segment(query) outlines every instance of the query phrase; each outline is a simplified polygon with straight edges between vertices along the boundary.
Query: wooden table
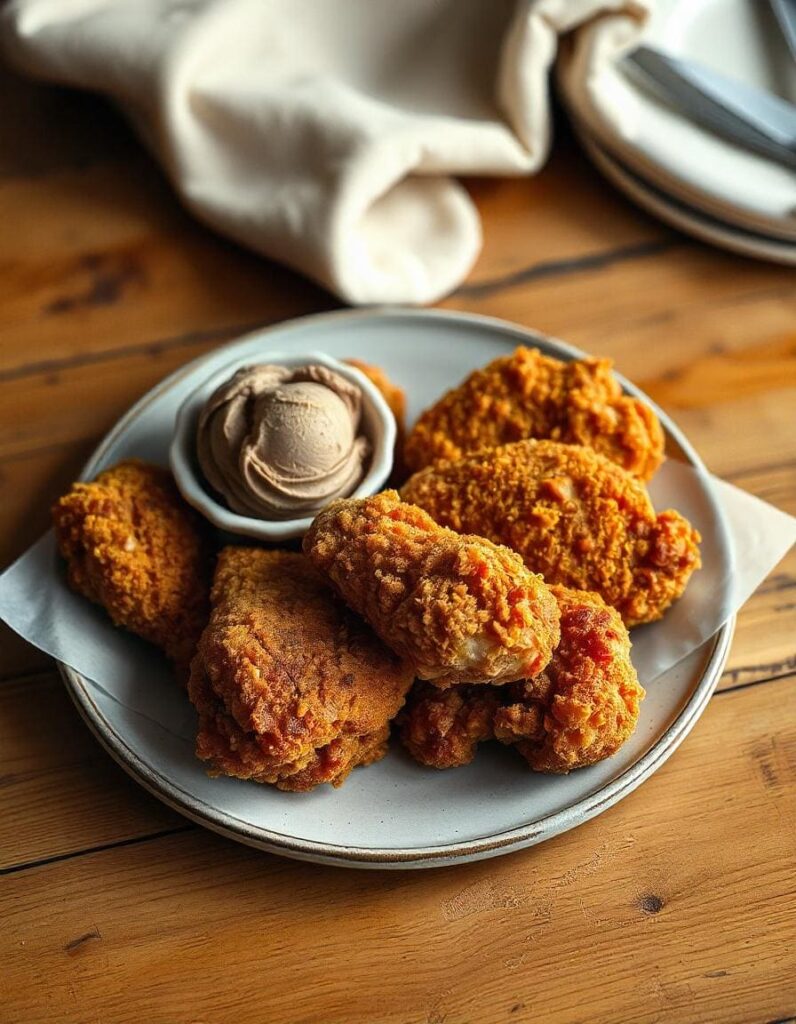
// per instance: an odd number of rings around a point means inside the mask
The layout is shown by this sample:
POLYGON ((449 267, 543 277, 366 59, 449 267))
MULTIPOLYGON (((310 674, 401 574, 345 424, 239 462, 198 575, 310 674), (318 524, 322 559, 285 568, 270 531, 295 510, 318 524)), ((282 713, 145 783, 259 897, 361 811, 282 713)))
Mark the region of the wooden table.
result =
MULTIPOLYGON (((794 550, 742 611, 729 664, 707 712, 681 748, 653 778, 608 813, 538 848, 467 866, 412 873, 369 873, 301 864, 250 850, 196 827, 148 796, 104 754, 74 711, 50 660, 3 632, 0 692, 0 854, 3 868, 0 943, 0 1019, 4 1022, 227 1022, 262 1024, 464 1024, 468 1022, 780 1022, 796 1015, 796 559, 794 550)), ((254 326, 336 305, 317 287, 210 234, 182 212, 154 166, 116 117, 97 100, 0 76, 0 564, 6 564, 47 527, 49 504, 69 483, 99 438, 137 397, 175 367, 254 326)), ((470 280, 442 305, 509 318, 606 355, 674 415, 716 473, 796 514, 796 297, 792 271, 723 254, 672 232, 639 212, 610 190, 564 138, 546 170, 534 180, 472 182, 485 227, 486 248, 470 280)))

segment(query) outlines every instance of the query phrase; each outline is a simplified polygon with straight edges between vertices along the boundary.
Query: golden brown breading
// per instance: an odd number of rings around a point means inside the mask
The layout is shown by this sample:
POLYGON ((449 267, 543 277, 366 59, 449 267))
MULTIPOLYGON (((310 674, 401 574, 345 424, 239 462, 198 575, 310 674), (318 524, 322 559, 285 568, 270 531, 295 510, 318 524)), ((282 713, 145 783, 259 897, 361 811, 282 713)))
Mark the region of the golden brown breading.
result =
POLYGON ((426 510, 440 524, 463 533, 477 533, 520 552, 530 570, 541 573, 547 582, 596 592, 619 611, 628 626, 660 618, 668 606, 681 595, 692 572, 700 565, 698 532, 677 511, 669 510, 656 514, 643 484, 611 462, 587 448, 548 441, 529 440, 477 453, 455 462, 437 464, 411 477, 401 491, 402 497, 426 510))
POLYGON ((548 439, 589 446, 640 478, 649 479, 663 460, 664 434, 653 410, 639 399, 622 394, 609 359, 588 359, 565 362, 545 356, 536 348, 519 347, 511 356, 501 357, 471 374, 465 381, 424 412, 408 436, 405 448, 405 461, 410 471, 416 471, 441 459, 452 460, 482 448, 493 447, 529 438, 548 439))
POLYGON ((405 391, 393 384, 381 368, 350 357, 345 362, 363 372, 381 393, 395 418, 397 431, 394 452, 393 468, 390 477, 390 484, 398 485, 404 481, 408 474, 403 455, 405 440, 406 400, 405 391))
POLYGON ((463 685, 441 689, 430 683, 418 682, 410 692, 405 707, 397 718, 402 742, 416 760, 425 765, 441 769, 466 765, 474 758, 478 743, 494 738, 494 716, 500 705, 500 694, 505 687, 478 685, 463 685))
POLYGON ((644 693, 630 659, 630 639, 619 615, 595 594, 552 587, 561 610, 561 640, 547 669, 536 678, 499 687, 457 687, 442 691, 428 684, 415 685, 399 718, 402 741, 416 760, 431 767, 446 768, 468 764, 473 758, 478 742, 494 738, 515 746, 535 771, 561 773, 595 763, 614 754, 635 730, 644 693))
POLYGON ((304 539, 304 551, 354 610, 363 615, 387 644, 412 664, 418 676, 442 686, 462 682, 506 682, 542 671, 558 641, 558 607, 541 578, 527 571, 517 554, 479 537, 464 537, 440 527, 421 510, 401 502, 393 490, 369 498, 338 500, 318 515, 304 539))
POLYGON ((183 502, 168 470, 136 460, 127 460, 101 473, 93 483, 77 483, 53 505, 52 514, 58 546, 67 562, 69 583, 74 589, 105 608, 116 625, 121 625, 163 649, 185 675, 209 613, 210 552, 202 520, 183 502))
POLYGON ((399 433, 403 433, 405 426, 406 402, 405 391, 393 384, 381 368, 354 358, 344 360, 347 364, 361 371, 374 385, 382 395, 395 418, 399 433))
POLYGON ((413 678, 412 670, 381 642, 332 592, 307 559, 299 553, 235 547, 221 551, 213 584, 211 617, 192 665, 189 694, 199 713, 196 755, 210 764, 210 775, 223 774, 276 785, 285 790, 304 791, 326 781, 338 786, 355 766, 376 761, 386 753, 390 721, 402 705, 413 678))
POLYGON ((494 720, 495 737, 502 742, 514 745, 535 771, 561 773, 596 763, 614 754, 635 730, 644 693, 630 658, 631 644, 627 630, 616 611, 606 605, 598 595, 555 587, 554 591, 561 611, 561 640, 547 669, 536 678, 513 684, 506 690, 503 705, 496 713, 494 720))

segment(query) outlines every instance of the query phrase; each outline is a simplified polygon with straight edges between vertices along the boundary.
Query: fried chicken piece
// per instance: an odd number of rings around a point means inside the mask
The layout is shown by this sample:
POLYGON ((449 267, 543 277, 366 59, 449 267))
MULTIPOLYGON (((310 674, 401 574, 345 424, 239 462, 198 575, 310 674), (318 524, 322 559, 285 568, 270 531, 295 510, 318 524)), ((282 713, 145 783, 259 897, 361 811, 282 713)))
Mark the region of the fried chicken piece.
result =
POLYGON ((208 763, 210 775, 226 775, 272 784, 283 790, 306 791, 326 781, 338 787, 354 767, 378 760, 386 753, 390 721, 401 707, 413 679, 412 669, 390 650, 334 594, 308 560, 299 553, 228 546, 220 554, 212 589, 212 613, 192 665, 188 693, 199 714, 196 755, 208 763))
POLYGON ((182 499, 168 470, 137 460, 127 460, 99 474, 93 483, 77 483, 53 505, 52 515, 57 543, 67 563, 68 579, 72 588, 105 608, 116 625, 123 626, 163 649, 184 679, 209 613, 210 549, 203 522, 182 499))
POLYGON ((520 553, 529 569, 542 574, 547 582, 596 592, 619 611, 628 626, 656 620, 682 594, 692 572, 700 565, 698 532, 677 511, 667 510, 656 515, 644 485, 610 461, 587 448, 550 441, 528 440, 476 453, 458 461, 438 464, 412 476, 401 491, 403 499, 424 509, 440 524, 463 533, 477 533, 520 553))
POLYGON ((560 773, 595 763, 614 754, 635 730, 644 693, 630 659, 630 639, 618 613, 603 602, 599 595, 553 587, 561 612, 561 640, 547 669, 535 678, 498 687, 457 687, 442 691, 428 684, 415 685, 399 718, 401 740, 415 759, 430 767, 445 768, 468 764, 473 758, 478 743, 493 738, 515 746, 534 771, 560 773))
POLYGON ((630 658, 631 643, 627 630, 616 610, 606 605, 598 594, 553 587, 561 612, 561 640, 547 669, 535 678, 510 685, 506 690, 503 704, 494 717, 494 734, 501 742, 514 745, 534 771, 561 773, 596 763, 614 754, 635 730, 644 693, 630 658))
POLYGON ((379 367, 354 358, 350 358, 344 361, 359 370, 370 380, 383 396, 395 419, 397 429, 394 453, 393 467, 390 477, 390 483, 398 485, 406 479, 408 471, 404 462, 403 452, 405 440, 406 398, 404 391, 392 383, 383 370, 379 367))
POLYGON ((417 471, 441 459, 454 460, 476 450, 531 438, 544 439, 587 445, 641 479, 650 479, 663 459, 664 435, 654 410, 638 398, 623 395, 613 374, 611 359, 588 359, 565 362, 545 356, 536 348, 519 347, 511 356, 501 357, 471 375, 423 413, 409 435, 405 447, 405 461, 410 471, 417 471))
POLYGON ((547 664, 559 637, 557 604, 541 578, 529 572, 515 553, 476 536, 462 536, 438 526, 424 511, 401 502, 396 492, 388 491, 369 498, 337 500, 318 515, 304 539, 304 551, 354 610, 363 616, 390 647, 411 663, 417 675, 443 686, 461 682, 506 682, 538 673, 547 664))
POLYGON ((397 718, 401 741, 415 759, 425 765, 442 769, 466 765, 472 761, 479 743, 494 738, 494 717, 500 705, 500 694, 504 688, 486 685, 462 685, 441 689, 430 683, 417 682, 409 694, 406 705, 397 718))
POLYGON ((350 358, 344 361, 349 365, 361 371, 381 393, 395 418, 399 433, 402 434, 405 428, 406 402, 405 392, 391 382, 384 371, 379 367, 354 358, 350 358))

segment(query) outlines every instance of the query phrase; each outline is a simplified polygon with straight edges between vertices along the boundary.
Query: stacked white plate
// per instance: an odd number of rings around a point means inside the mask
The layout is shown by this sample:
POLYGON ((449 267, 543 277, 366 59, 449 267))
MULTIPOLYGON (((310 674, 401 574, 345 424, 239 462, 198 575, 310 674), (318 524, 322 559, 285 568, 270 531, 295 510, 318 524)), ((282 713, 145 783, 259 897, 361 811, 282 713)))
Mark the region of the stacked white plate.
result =
MULTIPOLYGON (((717 137, 659 99, 621 62, 606 67, 588 90, 573 87, 573 81, 562 75, 558 85, 585 149, 598 169, 632 200, 662 220, 695 237, 750 256, 796 265, 796 175, 790 168, 717 137), (595 116, 594 90, 611 100, 602 107, 627 116, 595 116)), ((693 60, 796 104, 796 65, 766 0, 658 0, 644 37, 644 44, 685 60, 693 60)))

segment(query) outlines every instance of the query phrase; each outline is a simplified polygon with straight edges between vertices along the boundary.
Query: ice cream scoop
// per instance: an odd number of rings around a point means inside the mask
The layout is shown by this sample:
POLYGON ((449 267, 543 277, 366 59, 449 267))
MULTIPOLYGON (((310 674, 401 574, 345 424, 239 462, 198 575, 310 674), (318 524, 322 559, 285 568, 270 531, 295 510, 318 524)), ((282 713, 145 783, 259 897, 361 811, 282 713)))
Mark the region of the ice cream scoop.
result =
POLYGON ((296 368, 267 364, 241 368, 212 394, 200 413, 196 442, 199 464, 206 479, 234 512, 263 519, 282 520, 314 515, 332 500, 350 495, 362 479, 372 449, 361 428, 362 392, 358 386, 326 366, 312 364, 296 368))

